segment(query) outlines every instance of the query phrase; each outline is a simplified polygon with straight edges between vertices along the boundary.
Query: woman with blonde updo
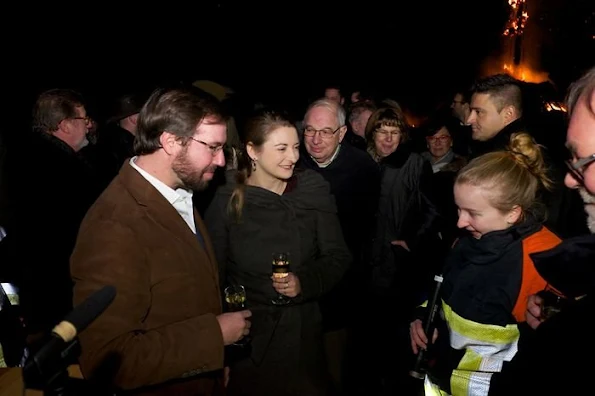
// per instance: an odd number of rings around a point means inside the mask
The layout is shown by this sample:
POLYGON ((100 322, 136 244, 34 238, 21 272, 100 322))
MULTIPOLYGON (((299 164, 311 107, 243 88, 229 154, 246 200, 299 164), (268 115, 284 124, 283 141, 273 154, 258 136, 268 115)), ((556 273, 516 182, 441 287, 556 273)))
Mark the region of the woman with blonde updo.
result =
MULTIPOLYGON (((560 239, 541 224, 546 218, 538 199, 542 189, 551 189, 551 182, 546 175, 546 168, 540 148, 527 133, 512 134, 508 150, 489 153, 475 159, 462 169, 455 180, 454 193, 459 212, 458 227, 467 230, 469 235, 460 239, 447 257, 443 272, 444 277, 441 299, 442 317, 444 321, 432 335, 436 344, 437 362, 426 375, 426 392, 446 392, 453 395, 487 395, 492 377, 502 370, 503 365, 512 359, 518 349, 519 323, 524 322, 524 314, 528 296, 546 288, 546 282, 536 271, 530 254, 551 249, 560 243, 560 239)), ((427 346, 428 341, 420 319, 411 323, 411 342, 414 353, 427 346)))

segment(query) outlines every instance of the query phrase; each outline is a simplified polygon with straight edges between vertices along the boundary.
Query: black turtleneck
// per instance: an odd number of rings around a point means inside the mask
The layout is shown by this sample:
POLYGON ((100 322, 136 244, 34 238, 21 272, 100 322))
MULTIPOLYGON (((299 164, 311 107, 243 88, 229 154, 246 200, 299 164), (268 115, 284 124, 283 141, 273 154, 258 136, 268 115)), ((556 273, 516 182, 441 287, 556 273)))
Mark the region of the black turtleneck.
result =
POLYGON ((512 314, 521 285, 523 266, 523 250, 522 243, 524 239, 540 230, 543 225, 533 220, 528 220, 522 223, 501 231, 496 231, 483 235, 479 240, 469 236, 461 239, 446 259, 444 274, 443 299, 458 314, 467 319, 480 323, 504 326, 516 322, 512 314))
POLYGON ((519 118, 506 126, 492 138, 486 141, 480 142, 476 142, 473 146, 473 150, 469 158, 472 159, 487 153, 496 151, 505 150, 509 144, 511 135, 518 132, 525 132, 529 133, 526 127, 526 125, 523 119, 519 118))

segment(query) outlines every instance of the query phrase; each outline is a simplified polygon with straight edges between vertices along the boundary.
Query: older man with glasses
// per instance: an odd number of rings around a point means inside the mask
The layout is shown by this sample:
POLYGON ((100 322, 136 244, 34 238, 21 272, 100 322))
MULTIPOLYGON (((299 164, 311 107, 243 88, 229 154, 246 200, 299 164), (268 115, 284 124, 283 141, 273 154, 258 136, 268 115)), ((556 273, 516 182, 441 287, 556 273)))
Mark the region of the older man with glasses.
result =
POLYGON ((335 102, 328 99, 322 99, 313 103, 307 111, 304 120, 303 128, 304 142, 307 151, 311 158, 315 160, 319 167, 327 167, 337 156, 340 149, 340 144, 344 137, 347 131, 345 111, 342 107, 335 102))
POLYGON ((543 298, 549 294, 529 297, 526 321, 535 331, 521 335, 519 351, 498 377, 493 378, 489 395, 528 394, 556 394, 575 395, 587 393, 592 388, 591 377, 595 369, 595 362, 591 358, 595 352, 595 345, 592 340, 592 317, 595 310, 595 233, 595 150, 595 66, 571 86, 567 100, 570 118, 566 144, 572 155, 572 160, 568 162, 569 169, 565 179, 566 187, 579 190, 589 219, 588 223, 591 233, 566 240, 553 250, 537 254, 533 257, 536 268, 549 284, 550 293, 554 293, 555 299, 543 298))
POLYGON ((353 257, 352 266, 338 286, 322 299, 321 306, 325 336, 325 344, 330 373, 337 389, 354 388, 353 380, 359 380, 360 361, 358 353, 347 355, 347 347, 348 341, 352 346, 358 342, 357 330, 358 320, 354 319, 353 312, 361 309, 362 300, 358 291, 365 285, 366 267, 364 260, 364 248, 371 237, 380 184, 380 171, 376 164, 366 152, 348 144, 341 144, 347 130, 345 109, 335 101, 328 99, 321 99, 312 103, 307 109, 303 123, 303 150, 298 166, 319 172, 330 184, 331 192, 335 197, 343 235, 353 257))
POLYGON ((5 210, 9 214, 2 223, 6 230, 6 237, 2 240, 1 261, 3 274, 10 271, 17 279, 11 279, 20 289, 20 299, 28 332, 32 335, 42 334, 48 331, 72 309, 72 286, 69 270, 69 259, 82 218, 101 191, 94 169, 82 159, 80 150, 88 143, 86 136, 90 125, 84 98, 79 92, 65 89, 51 89, 40 94, 34 105, 32 117, 32 132, 14 133, 6 152, 5 176, 7 200, 5 210))
MULTIPOLYGON (((582 199, 585 204, 585 211, 588 215, 587 222, 588 227, 591 232, 595 234, 595 207, 592 205, 595 204, 595 196, 588 192, 593 190, 590 190, 585 187, 586 180, 585 179, 585 173, 595 161, 595 154, 590 155, 582 158, 578 157, 573 160, 567 160, 566 164, 568 168, 568 173, 565 182, 568 187, 578 189, 582 199)), ((570 141, 567 146, 572 153, 575 153, 580 149, 573 147, 570 141)))

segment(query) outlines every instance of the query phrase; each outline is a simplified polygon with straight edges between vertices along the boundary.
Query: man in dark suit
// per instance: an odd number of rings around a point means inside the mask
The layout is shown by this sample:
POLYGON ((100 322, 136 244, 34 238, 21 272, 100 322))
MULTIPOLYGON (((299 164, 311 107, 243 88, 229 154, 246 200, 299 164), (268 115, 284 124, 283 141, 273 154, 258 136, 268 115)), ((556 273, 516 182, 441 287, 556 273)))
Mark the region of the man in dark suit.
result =
POLYGON ((3 171, 5 177, 2 189, 5 196, 2 226, 6 231, 6 238, 0 242, 1 281, 13 283, 19 288, 20 303, 29 338, 28 342, 32 351, 37 348, 37 341, 72 310, 72 283, 69 268, 69 261, 83 217, 102 190, 93 168, 80 155, 81 149, 88 144, 87 136, 91 123, 86 107, 84 98, 80 93, 66 89, 49 89, 38 96, 33 107, 31 129, 15 132, 10 139, 3 171), (34 175, 30 173, 29 169, 35 169, 34 175))
POLYGON ((215 102, 184 90, 174 89, 155 91, 141 109, 134 147, 136 156, 125 163, 120 172, 88 212, 82 224, 71 262, 75 306, 104 285, 114 285, 117 290, 116 298, 103 314, 80 335, 82 350, 80 364, 84 376, 102 384, 149 395, 219 395, 223 390, 224 346, 235 342, 249 333, 249 311, 222 313, 217 267, 210 239, 202 220, 192 204, 192 191, 204 190, 217 168, 226 165, 222 148, 226 140, 226 121, 215 102))
POLYGON ((298 167, 313 170, 321 174, 330 185, 331 193, 335 196, 342 233, 353 257, 353 263, 341 281, 326 295, 320 300, 320 304, 325 334, 325 347, 329 371, 337 393, 355 389, 353 385, 358 376, 350 375, 349 370, 361 364, 360 347, 367 348, 360 341, 360 321, 353 318, 353 309, 363 304, 362 293, 368 266, 365 260, 365 248, 371 239, 380 188, 380 169, 368 153, 349 144, 343 144, 347 129, 345 109, 334 101, 327 99, 320 99, 309 105, 304 118, 304 144, 298 167))

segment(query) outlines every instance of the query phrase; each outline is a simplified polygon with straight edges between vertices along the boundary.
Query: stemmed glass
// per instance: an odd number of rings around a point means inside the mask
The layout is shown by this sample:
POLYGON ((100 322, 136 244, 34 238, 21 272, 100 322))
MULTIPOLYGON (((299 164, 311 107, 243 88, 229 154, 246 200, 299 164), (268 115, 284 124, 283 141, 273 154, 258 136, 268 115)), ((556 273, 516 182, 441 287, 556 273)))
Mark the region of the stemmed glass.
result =
MULTIPOLYGON (((273 277, 278 278, 284 278, 288 276, 290 271, 290 266, 289 253, 282 252, 280 253, 273 253, 272 258, 272 267, 273 277)), ((275 305, 286 305, 290 303, 291 299, 283 294, 277 293, 277 297, 271 301, 275 305)))
MULTIPOLYGON (((241 311, 246 309, 246 293, 245 289, 243 285, 230 285, 224 289, 225 299, 227 305, 228 311, 232 312, 241 311)), ((245 336, 231 345, 240 346, 245 346, 250 343, 250 336, 245 336)))
POLYGON ((541 317, 545 319, 549 319, 550 318, 564 309, 568 304, 567 298, 560 295, 550 290, 544 289, 536 294, 542 298, 541 307, 541 317))

